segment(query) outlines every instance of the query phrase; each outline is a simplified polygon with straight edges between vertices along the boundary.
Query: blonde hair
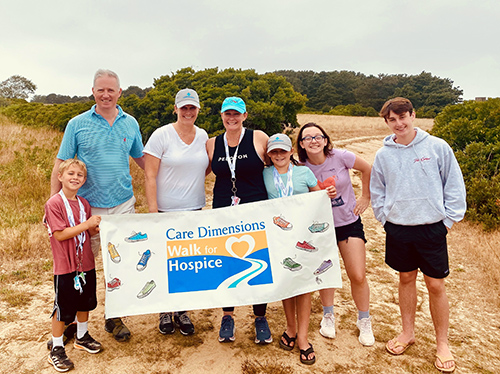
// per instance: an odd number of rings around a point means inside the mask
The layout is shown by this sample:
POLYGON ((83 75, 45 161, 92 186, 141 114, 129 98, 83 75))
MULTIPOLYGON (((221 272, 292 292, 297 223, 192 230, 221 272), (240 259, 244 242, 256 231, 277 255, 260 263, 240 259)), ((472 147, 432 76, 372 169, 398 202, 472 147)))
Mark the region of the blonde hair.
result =
POLYGON ((87 170, 86 166, 84 162, 78 159, 74 158, 70 158, 70 159, 65 160, 60 164, 59 169, 58 171, 61 176, 70 166, 75 165, 79 167, 83 170, 85 178, 86 176, 87 178, 87 170))

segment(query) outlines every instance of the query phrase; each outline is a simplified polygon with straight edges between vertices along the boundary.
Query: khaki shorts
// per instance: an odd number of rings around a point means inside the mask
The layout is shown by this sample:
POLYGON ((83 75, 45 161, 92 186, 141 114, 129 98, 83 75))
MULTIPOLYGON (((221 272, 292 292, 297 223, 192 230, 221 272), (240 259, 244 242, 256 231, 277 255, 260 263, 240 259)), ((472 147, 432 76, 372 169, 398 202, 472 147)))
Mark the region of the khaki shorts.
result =
MULTIPOLYGON (((110 208, 101 208, 91 207, 91 211, 92 215, 104 215, 127 214, 135 214, 135 205, 136 199, 134 195, 132 198, 125 202, 117 206, 110 208)), ((96 234, 91 237, 91 245, 92 251, 94 255, 94 258, 96 258, 100 251, 101 242, 100 239, 100 235, 96 234)))

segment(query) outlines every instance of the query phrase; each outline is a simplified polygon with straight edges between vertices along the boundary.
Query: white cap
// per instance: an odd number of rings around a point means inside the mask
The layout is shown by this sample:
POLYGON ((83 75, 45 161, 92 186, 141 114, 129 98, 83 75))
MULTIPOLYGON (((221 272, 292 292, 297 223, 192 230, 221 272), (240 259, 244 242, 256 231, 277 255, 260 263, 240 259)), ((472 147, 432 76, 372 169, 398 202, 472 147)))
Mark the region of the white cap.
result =
POLYGON ((283 134, 274 134, 268 139, 267 146, 267 152, 269 152, 275 149, 282 149, 288 152, 292 149, 292 143, 290 139, 287 135, 283 134))
POLYGON ((191 89, 181 89, 176 95, 175 100, 175 104, 177 108, 180 108, 186 105, 192 105, 198 108, 200 108, 199 98, 197 93, 195 90, 191 89))

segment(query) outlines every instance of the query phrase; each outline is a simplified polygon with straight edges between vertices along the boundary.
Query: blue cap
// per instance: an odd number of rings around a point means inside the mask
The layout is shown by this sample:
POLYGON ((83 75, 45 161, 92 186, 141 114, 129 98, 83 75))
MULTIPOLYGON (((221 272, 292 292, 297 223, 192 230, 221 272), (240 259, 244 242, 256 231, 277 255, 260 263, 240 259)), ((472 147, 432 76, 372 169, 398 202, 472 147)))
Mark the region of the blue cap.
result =
POLYGON ((222 104, 221 111, 222 113, 228 110, 235 110, 239 112, 240 113, 246 113, 246 107, 245 103, 241 98, 237 97, 229 97, 224 100, 222 104))

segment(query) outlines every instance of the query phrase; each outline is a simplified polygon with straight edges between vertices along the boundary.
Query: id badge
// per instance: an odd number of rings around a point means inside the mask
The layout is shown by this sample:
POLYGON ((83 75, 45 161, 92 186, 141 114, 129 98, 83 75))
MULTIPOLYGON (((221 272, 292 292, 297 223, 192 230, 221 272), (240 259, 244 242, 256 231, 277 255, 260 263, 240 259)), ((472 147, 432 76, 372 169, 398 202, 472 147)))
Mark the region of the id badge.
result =
POLYGON ((83 290, 81 285, 79 276, 77 274, 74 278, 74 286, 75 290, 79 291, 81 295, 83 292, 83 290))
POLYGON ((85 274, 86 273, 82 272, 78 275, 81 280, 81 284, 84 286, 86 285, 85 274))
POLYGON ((232 196, 231 199, 231 206, 235 206, 239 204, 241 200, 240 198, 236 196, 232 196))

